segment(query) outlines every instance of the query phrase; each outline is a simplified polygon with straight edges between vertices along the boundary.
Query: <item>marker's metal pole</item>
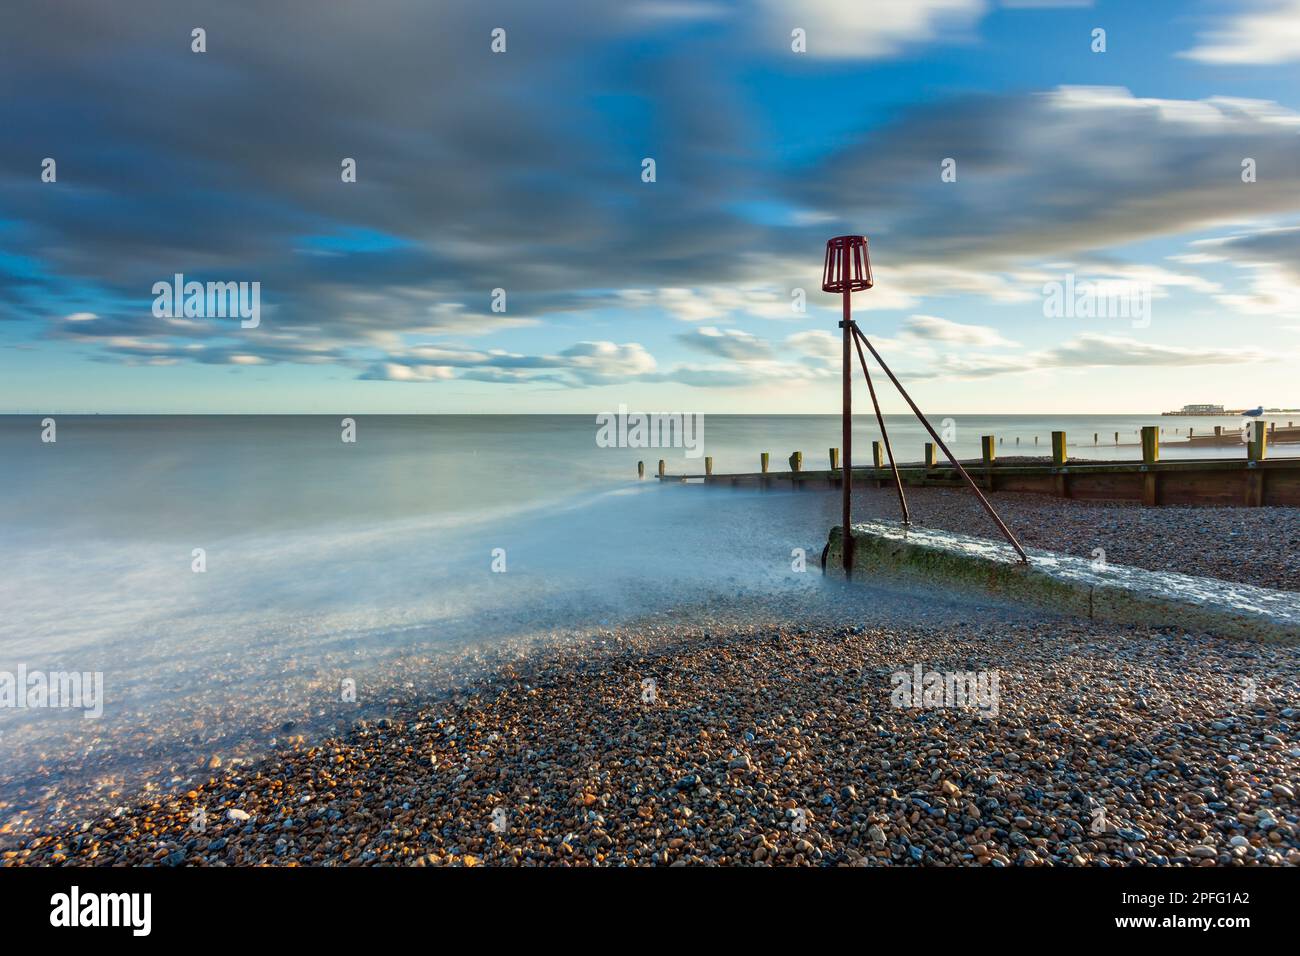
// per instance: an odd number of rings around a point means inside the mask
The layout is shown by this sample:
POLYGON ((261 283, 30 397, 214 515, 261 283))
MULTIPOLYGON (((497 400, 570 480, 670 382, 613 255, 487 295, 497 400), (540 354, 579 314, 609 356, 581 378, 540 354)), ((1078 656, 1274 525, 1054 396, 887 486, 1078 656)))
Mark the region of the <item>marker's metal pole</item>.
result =
POLYGON ((851 576, 853 560, 853 541, 851 530, 852 450, 852 344, 853 330, 851 316, 851 249, 846 242, 842 257, 843 301, 843 322, 842 386, 843 392, 842 431, 843 456, 842 461, 842 492, 843 564, 846 578, 851 576))

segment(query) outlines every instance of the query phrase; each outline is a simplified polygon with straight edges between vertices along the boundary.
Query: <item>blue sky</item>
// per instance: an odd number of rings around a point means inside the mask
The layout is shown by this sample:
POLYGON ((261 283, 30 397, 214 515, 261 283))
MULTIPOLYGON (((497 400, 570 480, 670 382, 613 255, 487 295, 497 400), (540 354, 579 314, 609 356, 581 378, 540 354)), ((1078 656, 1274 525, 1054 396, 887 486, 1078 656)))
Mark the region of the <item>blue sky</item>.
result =
POLYGON ((711 412, 834 412, 838 398, 837 299, 818 290, 825 239, 846 232, 869 235, 877 287, 854 298, 857 317, 927 409, 976 412, 1150 412, 1191 402, 1300 407, 1295 374, 1300 328, 1300 1, 1089 3, 1042 0, 777 0, 449 4, 380 0, 366 4, 130 2, 14 2, 0 11, 0 124, 0 410, 42 412, 594 412, 618 407, 711 412), (260 320, 155 315, 153 286, 179 273, 198 282, 259 282, 260 320), (1100 294, 1099 306, 1150 300, 1141 318, 1049 313, 1046 290, 1068 285, 1100 294), (345 157, 357 161, 355 183, 339 174, 345 157), (492 52, 493 29, 505 29, 506 51, 492 52), (642 181, 644 159, 655 160, 655 181, 642 181))

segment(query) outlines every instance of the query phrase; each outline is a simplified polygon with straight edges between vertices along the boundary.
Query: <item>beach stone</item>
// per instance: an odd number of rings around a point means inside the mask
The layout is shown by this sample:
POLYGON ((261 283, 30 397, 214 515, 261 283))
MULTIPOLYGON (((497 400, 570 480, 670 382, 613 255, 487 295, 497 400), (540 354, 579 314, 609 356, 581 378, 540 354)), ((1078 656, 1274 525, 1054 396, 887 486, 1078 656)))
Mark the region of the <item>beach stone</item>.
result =
MULTIPOLYGON (((1184 633, 1067 618, 1050 622, 991 604, 961 621, 933 600, 921 601, 895 622, 887 600, 864 635, 841 633, 854 595, 840 591, 826 607, 783 596, 781 621, 754 634, 754 597, 658 617, 506 649, 487 644, 453 652, 463 673, 443 676, 447 657, 423 675, 405 658, 393 672, 412 689, 376 692, 392 723, 352 729, 353 712, 299 717, 306 741, 284 739, 246 767, 230 752, 223 774, 190 773, 201 756, 179 760, 164 787, 112 796, 129 807, 114 821, 101 805, 56 830, 8 840, 4 864, 165 865, 172 854, 203 865, 663 865, 918 865, 961 866, 1294 865, 1300 858, 1289 734, 1267 699, 1211 734, 1206 707, 1233 697, 1236 674, 1295 674, 1297 650, 1184 633), (992 720, 947 710, 890 706, 891 675, 916 660, 939 669, 1001 669, 1001 716, 992 720), (647 673, 672 674, 673 706, 644 707, 634 689, 647 673), (195 807, 218 807, 230 825, 211 843, 189 829, 195 807), (1107 833, 1092 833, 1090 812, 1101 806, 1111 819, 1107 833), (492 810, 509 808, 509 832, 491 830, 492 810), (805 808, 806 831, 791 832, 797 808, 805 808), (705 621, 714 637, 702 644, 698 630, 705 621), (1263 746, 1267 731, 1289 742, 1263 746)), ((278 727, 285 716, 267 714, 265 726, 278 727)))

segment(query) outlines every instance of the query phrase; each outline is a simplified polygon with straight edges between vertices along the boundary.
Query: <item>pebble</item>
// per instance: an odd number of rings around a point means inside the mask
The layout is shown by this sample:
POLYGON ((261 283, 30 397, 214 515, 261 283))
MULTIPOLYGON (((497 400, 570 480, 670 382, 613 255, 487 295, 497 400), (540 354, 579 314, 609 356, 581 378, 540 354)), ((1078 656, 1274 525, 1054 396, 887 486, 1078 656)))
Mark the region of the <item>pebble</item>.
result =
POLYGON ((1294 701, 1297 649, 1063 618, 1046 623, 993 610, 881 624, 846 599, 843 605, 756 620, 751 607, 728 619, 715 609, 604 630, 599 641, 543 644, 526 652, 473 652, 474 667, 448 693, 385 704, 383 720, 281 745, 263 759, 103 804, 83 819, 17 842, 3 865, 158 865, 680 866, 709 864, 947 866, 1194 864, 1295 865, 1300 856, 1293 792, 1300 765, 1284 746, 1236 748, 1280 730, 1282 705, 1294 701), (916 662, 935 669, 996 670, 1000 676, 999 716, 893 706, 891 674, 916 662), (1257 680, 1255 703, 1228 714, 1213 709, 1231 698, 1241 673, 1257 680), (234 823, 208 842, 191 829, 196 806, 234 823), (651 707, 639 695, 644 674, 658 675, 659 701, 651 707), (1115 829, 1093 834, 1091 811, 1100 806, 1115 829), (505 809, 508 830, 491 828, 497 807, 505 809))
MULTIPOLYGON (((1147 508, 1132 502, 1056 498, 1048 495, 999 492, 993 504, 1022 544, 1091 559, 1093 548, 1103 548, 1107 563, 1204 576, 1266 587, 1300 591, 1300 508, 1174 507, 1147 508)), ((907 489, 913 524, 997 539, 985 513, 970 506, 971 497, 965 489, 924 487, 907 489)), ((897 520, 898 506, 894 489, 855 488, 854 517, 897 520)))

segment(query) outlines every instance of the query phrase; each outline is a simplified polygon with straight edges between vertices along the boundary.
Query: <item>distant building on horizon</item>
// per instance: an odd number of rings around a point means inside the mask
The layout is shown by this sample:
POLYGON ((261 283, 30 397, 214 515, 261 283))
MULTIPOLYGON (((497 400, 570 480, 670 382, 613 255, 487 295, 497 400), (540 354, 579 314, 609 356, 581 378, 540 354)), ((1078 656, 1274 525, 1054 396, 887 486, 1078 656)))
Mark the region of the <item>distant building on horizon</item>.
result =
POLYGON ((1180 415, 1187 416, 1210 415, 1224 415, 1228 414, 1225 410, 1224 406, 1220 404, 1190 404, 1182 406, 1182 410, 1162 413, 1165 415, 1180 415))

